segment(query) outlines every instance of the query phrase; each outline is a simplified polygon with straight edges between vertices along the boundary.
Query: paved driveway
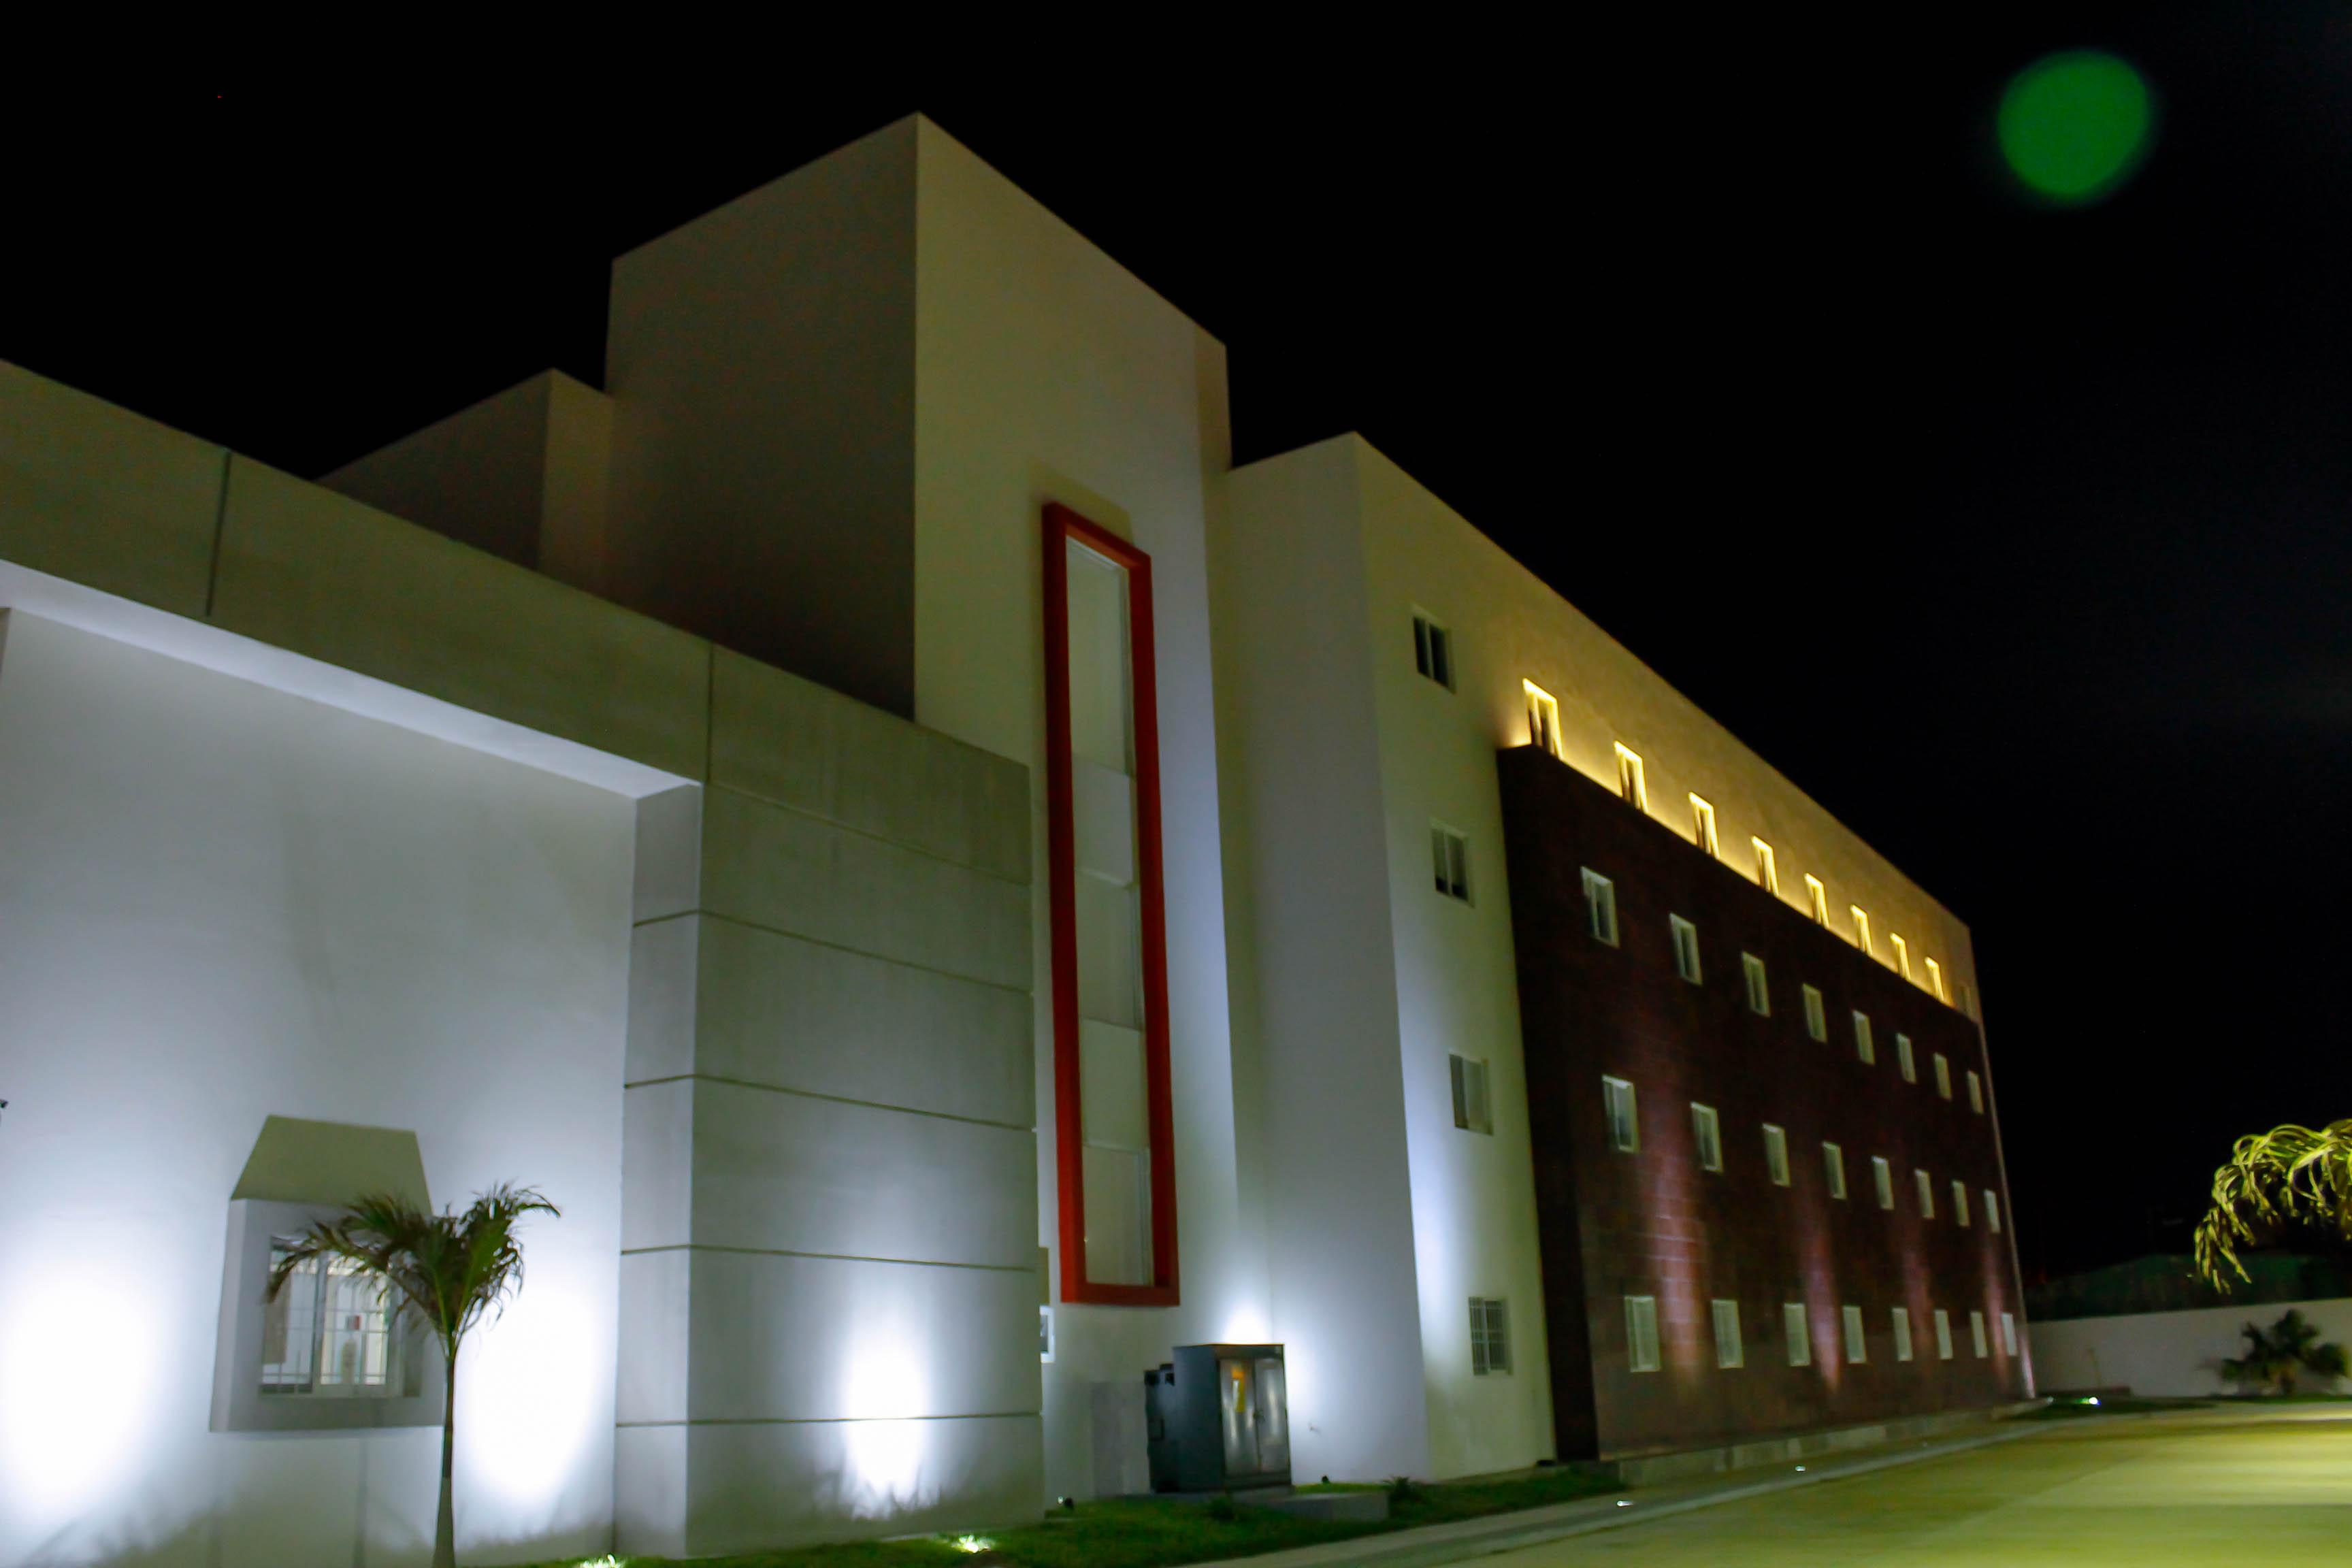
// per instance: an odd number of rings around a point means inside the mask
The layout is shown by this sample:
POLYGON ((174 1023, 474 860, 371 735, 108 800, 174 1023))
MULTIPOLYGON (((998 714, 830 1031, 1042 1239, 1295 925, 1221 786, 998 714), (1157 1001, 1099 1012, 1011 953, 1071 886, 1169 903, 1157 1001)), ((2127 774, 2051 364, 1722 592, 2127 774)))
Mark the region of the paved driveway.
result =
POLYGON ((1769 1495, 1477 1560, 1481 1568, 1566 1568, 1574 1565, 1764 1568, 1867 1563, 1881 1568, 2012 1568, 2037 1563, 2129 1564, 2136 1568, 2352 1563, 2352 1405, 2315 1405, 2258 1412, 2219 1410, 2053 1424, 2047 1435, 1769 1495))

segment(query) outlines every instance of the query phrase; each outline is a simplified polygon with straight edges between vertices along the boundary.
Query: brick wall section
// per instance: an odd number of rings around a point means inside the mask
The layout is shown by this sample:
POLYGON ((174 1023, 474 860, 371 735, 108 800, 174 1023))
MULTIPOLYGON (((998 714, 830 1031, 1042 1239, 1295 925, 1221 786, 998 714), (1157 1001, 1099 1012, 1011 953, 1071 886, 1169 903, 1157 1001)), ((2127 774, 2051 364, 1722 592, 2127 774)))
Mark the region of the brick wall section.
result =
POLYGON ((1545 753, 1517 747, 1499 759, 1560 1457, 1622 1457, 2024 1398, 2025 1367, 2000 1342, 2000 1313, 2021 1313, 1988 1076, 1984 1115, 1969 1109, 1966 1072, 1985 1069, 1977 1025, 1727 865, 1545 753), (1661 1371, 1630 1372, 1623 1296, 1654 1295, 1658 1301, 1661 1371), (1606 1074, 1636 1085, 1641 1149, 1633 1154, 1610 1148, 1601 1083, 1606 1074), (1615 882, 1621 945, 1608 947, 1591 937, 1580 872, 1588 866, 1615 882), (1708 1305, 1717 1297, 1739 1301, 1747 1364, 1717 1369, 1708 1305), (1726 1171, 1701 1171, 1689 1107, 1696 1100, 1718 1111, 1726 1171), (1693 986, 1675 973, 1668 915, 1696 923, 1704 983, 1693 986), (1808 1305, 1813 1365, 1788 1365, 1781 1305, 1808 1305), (1758 1017, 1746 1001, 1742 952, 1766 961, 1771 1013, 1758 1017), (1786 1129, 1791 1184, 1769 1183, 1762 1124, 1786 1129), (1864 1310, 1867 1363, 1845 1362, 1841 1308, 1864 1310), (1801 986, 1824 993, 1829 1039, 1808 1035, 1801 986), (1915 1360, 1897 1363, 1890 1308, 1911 1310, 1915 1360), (1831 1198, 1822 1144, 1843 1145, 1848 1197, 1831 1198), (1895 1207, 1881 1210, 1873 1186, 1872 1155, 1893 1163, 1895 1207), (1871 1017, 1877 1063, 1858 1060, 1853 1010, 1871 1017), (1931 1311, 1950 1312, 1955 1359, 1937 1358, 1931 1311), (1913 1170, 1925 1168, 1935 1182, 1935 1217, 1920 1217, 1913 1170), (1911 1037, 1919 1081, 1904 1083, 1896 1062, 1896 1033, 1911 1037), (1990 1355, 1975 1357, 1968 1312, 1985 1312, 1990 1355), (1949 1183, 1968 1184, 1970 1225, 1955 1223, 1949 1183), (1953 1099, 1936 1093, 1935 1054, 1950 1060, 1953 1099), (1999 1193, 2004 1233, 1986 1225, 1984 1191, 1999 1193))

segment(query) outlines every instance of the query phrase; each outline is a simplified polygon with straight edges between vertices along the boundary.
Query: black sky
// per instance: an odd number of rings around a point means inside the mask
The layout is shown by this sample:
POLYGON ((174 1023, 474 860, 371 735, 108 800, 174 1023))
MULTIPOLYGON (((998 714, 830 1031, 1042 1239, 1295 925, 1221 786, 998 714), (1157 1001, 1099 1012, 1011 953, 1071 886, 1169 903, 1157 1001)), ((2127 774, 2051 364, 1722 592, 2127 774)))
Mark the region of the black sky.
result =
POLYGON ((257 88, 114 110, 110 141, 19 135, 0 272, 0 356, 299 473, 315 474, 551 364, 598 383, 609 258, 908 110, 921 108, 1228 343, 1242 460, 1360 428, 1971 922, 2028 1276, 2129 1258, 2169 1237, 2238 1132, 2352 1114, 2341 997, 2352 974, 2352 10, 2274 0, 2249 5, 1968 8, 1843 32, 1661 10, 1653 18, 1227 74, 1210 54, 1162 83, 1081 72, 1087 89, 1004 91, 1002 71, 936 70, 783 95, 734 79, 657 101, 278 99, 257 88), (2053 48, 2107 47, 2141 67, 2164 106, 2156 151, 2135 183, 2101 207, 2054 213, 2017 201, 1996 171, 1990 110, 2007 74, 2053 48))

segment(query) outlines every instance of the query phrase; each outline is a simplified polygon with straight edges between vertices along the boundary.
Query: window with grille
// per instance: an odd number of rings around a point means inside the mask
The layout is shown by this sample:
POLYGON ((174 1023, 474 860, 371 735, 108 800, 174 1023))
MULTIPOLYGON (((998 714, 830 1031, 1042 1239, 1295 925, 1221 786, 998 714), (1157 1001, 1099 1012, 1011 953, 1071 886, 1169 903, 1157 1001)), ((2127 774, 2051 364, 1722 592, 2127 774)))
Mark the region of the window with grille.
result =
POLYGON ((1454 687, 1450 630, 1425 615, 1418 612, 1413 616, 1413 629, 1417 673, 1450 690, 1454 687))
POLYGON ((1871 1022, 1867 1016, 1856 1009, 1853 1014, 1855 1050, 1859 1060, 1865 1065, 1874 1065, 1874 1048, 1871 1022))
POLYGON ((1809 908, 1815 921, 1824 927, 1828 922, 1828 902, 1825 886, 1817 877, 1808 874, 1803 879, 1807 889, 1809 908))
POLYGON ((1950 1184, 1954 1220, 1957 1225, 1965 1227, 1970 1225, 1969 1193, 1962 1181, 1953 1180, 1950 1184))
POLYGON ((1811 1349, 1805 1303, 1791 1302, 1783 1304, 1784 1340, 1788 1364, 1794 1368, 1811 1365, 1811 1349))
POLYGON ((1721 1370, 1744 1366, 1744 1350, 1738 1305, 1737 1300, 1716 1299, 1710 1304, 1717 1366, 1721 1370))
POLYGON ((1953 1359, 1954 1351, 1948 1310, 1935 1309, 1933 1314, 1935 1333, 1939 1359, 1947 1361, 1953 1359))
POLYGON ((1864 1363, 1867 1360, 1864 1325, 1862 1309, 1856 1305, 1844 1305, 1842 1311, 1845 1359, 1850 1363, 1864 1363))
POLYGON ((1696 1147, 1701 1169, 1719 1173, 1724 1168, 1717 1113, 1712 1107, 1693 1101, 1691 1108, 1696 1147))
POLYGON ((1890 1163, 1885 1157, 1872 1157, 1874 1187, 1879 1208, 1891 1211, 1895 1205, 1890 1163))
POLYGON ((1985 1112, 1979 1075, 1971 1068, 1965 1073, 1969 1105, 1972 1111, 1980 1115, 1985 1112))
POLYGON ((1511 1366, 1507 1303, 1504 1300, 1474 1298, 1468 1299, 1473 1373, 1481 1376, 1508 1373, 1511 1366))
POLYGON ((1671 915, 1670 921, 1676 971, 1680 978, 1694 984, 1703 983, 1698 940, 1695 923, 1678 915, 1671 915))
POLYGON ((1455 1128, 1483 1133, 1493 1132, 1489 1096, 1487 1062, 1457 1055, 1448 1055, 1455 1128))
POLYGON ((1772 1184, 1785 1187, 1790 1184, 1785 1131, 1776 1124, 1765 1123, 1763 1129, 1769 1175, 1772 1184))
POLYGON ((1628 1295, 1624 1299, 1626 1319, 1629 1370, 1635 1373, 1657 1372, 1661 1365, 1655 1297, 1628 1295))
POLYGON ((1979 1359, 1989 1357, 1990 1352, 1987 1337, 1985 1316, 1981 1310, 1971 1310, 1969 1314, 1972 1342, 1975 1356, 1979 1359))
POLYGON ((1467 903, 1471 899, 1466 836, 1457 830, 1437 824, 1432 824, 1431 837, 1435 888, 1440 894, 1467 903))
POLYGON ((1603 1077, 1604 1106, 1612 1145, 1616 1151, 1630 1152, 1638 1151, 1635 1087, 1627 1080, 1612 1077, 1603 1077))
POLYGON ((1618 760, 1621 796, 1638 809, 1646 811, 1647 804, 1643 761, 1641 756, 1619 742, 1615 746, 1615 753, 1618 760))
POLYGON ((1916 1081, 1916 1065, 1911 1040, 1907 1034, 1898 1033, 1895 1037, 1899 1071, 1904 1081, 1908 1083, 1916 1081))
MULTIPOLYGON (((399 1346, 394 1331, 395 1307, 383 1282, 346 1259, 312 1258, 293 1268, 275 1300, 264 1304, 261 1394, 270 1396, 386 1397, 398 1384, 394 1363, 399 1346)), ((298 1243, 291 1237, 271 1237, 270 1268, 273 1275, 298 1243)))
POLYGON ((1693 792, 1688 797, 1693 811, 1695 843, 1707 857, 1719 858, 1719 848, 1714 805, 1693 792))
POLYGON ((1909 1312, 1905 1307, 1895 1307, 1891 1310, 1891 1325, 1896 1362, 1906 1363, 1914 1359, 1909 1312))
POLYGON ((1936 1053, 1933 1058, 1934 1076, 1937 1091, 1940 1097, 1948 1100, 1952 1098, 1951 1079, 1948 1059, 1942 1053, 1936 1053))
POLYGON ((1587 906, 1589 929, 1594 939, 1611 946, 1619 945, 1619 930, 1613 881, 1588 868, 1581 870, 1583 890, 1587 906))
POLYGON ((1759 837, 1751 837, 1751 845, 1755 854, 1759 885, 1767 891, 1777 895, 1780 890, 1777 874, 1776 856, 1772 847, 1759 837))
POLYGON ((1916 1190, 1921 1217, 1930 1219, 1935 1217, 1934 1194, 1931 1177, 1926 1171, 1915 1169, 1916 1190))
POLYGON ((1843 1201, 1847 1195, 1845 1173, 1841 1145, 1825 1141, 1822 1145, 1829 1194, 1833 1200, 1843 1201))
POLYGON ((1822 994, 1818 988, 1809 984, 1802 984, 1801 989, 1807 1032, 1811 1037, 1818 1041, 1827 1041, 1825 1005, 1822 994))
POLYGON ((1767 973, 1764 961, 1753 953, 1742 953, 1743 973, 1748 1004, 1750 1011, 1759 1016, 1769 1016, 1770 1012, 1767 973))
POLYGON ((1562 757, 1563 750, 1558 702, 1553 696, 1531 681, 1523 679, 1523 689, 1526 700, 1530 743, 1555 757, 1562 757))

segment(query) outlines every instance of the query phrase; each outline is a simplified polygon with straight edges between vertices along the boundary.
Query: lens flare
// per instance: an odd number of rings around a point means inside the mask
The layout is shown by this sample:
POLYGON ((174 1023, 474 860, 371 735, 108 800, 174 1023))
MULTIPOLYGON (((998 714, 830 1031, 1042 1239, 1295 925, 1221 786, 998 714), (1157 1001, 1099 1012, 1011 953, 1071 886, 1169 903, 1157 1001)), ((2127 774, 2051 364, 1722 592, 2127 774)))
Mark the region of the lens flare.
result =
POLYGON ((2021 70, 2007 86, 1997 112, 1997 133, 2002 155, 2020 184, 2035 198, 2051 205, 2079 206, 2101 201, 2128 181, 2145 161, 2151 141, 2155 114, 2154 96, 2135 68, 2113 56, 2090 49, 2049 55, 2021 70))

